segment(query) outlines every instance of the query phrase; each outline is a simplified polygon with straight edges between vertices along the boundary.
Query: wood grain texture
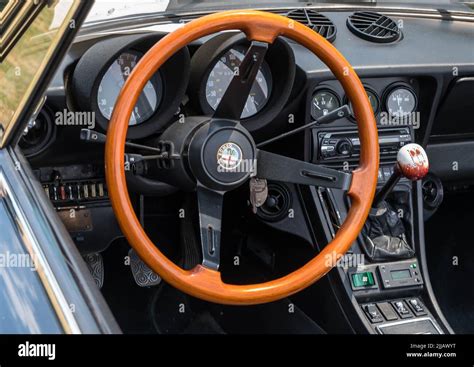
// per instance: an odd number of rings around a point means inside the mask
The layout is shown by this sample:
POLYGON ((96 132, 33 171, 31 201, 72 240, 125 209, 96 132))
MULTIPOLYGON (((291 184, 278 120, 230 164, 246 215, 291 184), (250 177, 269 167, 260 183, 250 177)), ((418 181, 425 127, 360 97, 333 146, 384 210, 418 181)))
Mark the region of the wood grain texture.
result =
POLYGON ((217 13, 197 19, 166 36, 150 49, 137 65, 126 82, 118 98, 108 130, 106 148, 106 176, 112 205, 123 233, 142 259, 167 282, 186 293, 208 301, 226 304, 241 305, 257 304, 274 301, 295 293, 312 284, 325 275, 336 264, 329 259, 337 259, 345 253, 356 239, 364 224, 369 212, 376 188, 379 159, 379 151, 377 131, 374 115, 363 85, 349 63, 329 42, 306 26, 282 16, 258 11, 243 10, 217 13), (279 36, 285 36, 298 42, 310 50, 328 66, 342 85, 347 95, 352 102, 357 121, 361 143, 360 167, 354 172, 352 183, 348 193, 352 201, 352 206, 345 221, 337 233, 336 237, 313 259, 297 270, 281 278, 265 283, 246 285, 232 285, 223 283, 219 272, 207 269, 199 265, 188 271, 182 269, 170 261, 151 241, 142 228, 135 214, 128 194, 124 170, 124 150, 129 118, 137 100, 145 84, 158 69, 167 60, 177 51, 192 41, 209 34, 221 31, 240 29, 252 40, 271 43, 279 36))

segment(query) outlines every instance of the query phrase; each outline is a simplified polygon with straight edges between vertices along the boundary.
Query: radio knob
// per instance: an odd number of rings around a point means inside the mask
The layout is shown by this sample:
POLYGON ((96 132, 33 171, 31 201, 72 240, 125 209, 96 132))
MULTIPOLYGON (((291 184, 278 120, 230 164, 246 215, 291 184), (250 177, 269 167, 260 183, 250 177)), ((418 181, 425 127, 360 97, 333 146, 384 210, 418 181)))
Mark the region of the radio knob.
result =
POLYGON ((343 139, 345 140, 342 140, 337 143, 336 150, 338 154, 346 156, 350 156, 352 153, 353 148, 351 143, 349 140, 343 139))

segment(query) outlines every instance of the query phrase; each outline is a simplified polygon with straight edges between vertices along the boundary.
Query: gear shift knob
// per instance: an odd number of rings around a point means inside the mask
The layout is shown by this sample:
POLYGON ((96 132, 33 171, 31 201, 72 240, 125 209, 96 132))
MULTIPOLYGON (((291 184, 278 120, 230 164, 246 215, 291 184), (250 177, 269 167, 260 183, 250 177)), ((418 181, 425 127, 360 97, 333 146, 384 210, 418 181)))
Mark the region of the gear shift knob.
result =
POLYGON ((429 163, 427 155, 424 149, 420 145, 413 143, 404 146, 397 152, 397 162, 395 166, 394 172, 377 194, 373 203, 373 208, 377 208, 392 191, 402 176, 407 178, 412 181, 416 181, 421 179, 428 173, 429 167, 429 163))
POLYGON ((397 167, 400 173, 405 177, 413 181, 416 181, 423 178, 428 172, 429 168, 429 161, 427 155, 425 151, 420 145, 412 143, 404 146, 398 151, 397 158, 397 167))

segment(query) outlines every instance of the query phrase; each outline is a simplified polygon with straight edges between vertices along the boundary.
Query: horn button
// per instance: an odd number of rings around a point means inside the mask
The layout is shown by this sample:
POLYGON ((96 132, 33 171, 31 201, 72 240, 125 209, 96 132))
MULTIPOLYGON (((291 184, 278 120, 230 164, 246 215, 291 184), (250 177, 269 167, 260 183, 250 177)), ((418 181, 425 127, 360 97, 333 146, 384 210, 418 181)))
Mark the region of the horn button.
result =
POLYGON ((210 122, 200 127, 191 140, 189 147, 189 163, 192 171, 198 182, 211 189, 221 191, 226 191, 231 190, 239 186, 249 178, 256 169, 256 146, 249 132, 241 125, 232 121, 220 120, 213 120, 210 122))

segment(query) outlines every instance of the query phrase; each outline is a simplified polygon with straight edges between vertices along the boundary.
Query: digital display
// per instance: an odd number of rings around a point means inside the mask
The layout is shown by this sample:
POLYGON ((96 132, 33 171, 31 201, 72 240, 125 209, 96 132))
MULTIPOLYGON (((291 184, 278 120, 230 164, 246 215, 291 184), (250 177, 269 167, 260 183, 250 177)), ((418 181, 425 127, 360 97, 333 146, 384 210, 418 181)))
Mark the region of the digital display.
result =
POLYGON ((400 280, 404 279, 411 278, 411 275, 410 270, 406 269, 402 270, 394 270, 390 271, 391 276, 392 280, 400 280))

